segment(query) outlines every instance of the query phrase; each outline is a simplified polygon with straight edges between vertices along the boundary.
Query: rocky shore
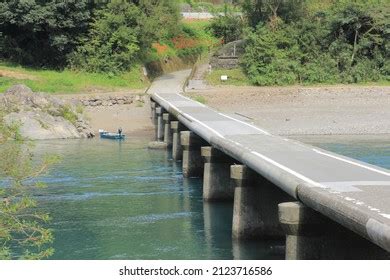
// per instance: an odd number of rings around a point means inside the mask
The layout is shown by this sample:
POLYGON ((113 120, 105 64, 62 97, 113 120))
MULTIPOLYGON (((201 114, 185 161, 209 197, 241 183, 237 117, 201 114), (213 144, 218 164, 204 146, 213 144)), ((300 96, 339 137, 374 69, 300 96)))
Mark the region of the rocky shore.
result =
POLYGON ((96 107, 100 106, 107 107, 117 105, 129 105, 135 103, 145 103, 146 99, 146 97, 145 96, 140 94, 136 95, 114 95, 106 94, 103 96, 87 96, 73 97, 70 99, 72 103, 78 103, 86 107, 96 107))
POLYGON ((4 119, 5 123, 9 125, 14 124, 18 125, 22 136, 32 140, 53 139, 80 138, 90 138, 96 136, 91 128, 89 122, 83 114, 83 107, 76 103, 69 102, 41 93, 35 93, 29 88, 24 85, 15 85, 6 91, 0 98, 0 108, 5 114, 4 119))

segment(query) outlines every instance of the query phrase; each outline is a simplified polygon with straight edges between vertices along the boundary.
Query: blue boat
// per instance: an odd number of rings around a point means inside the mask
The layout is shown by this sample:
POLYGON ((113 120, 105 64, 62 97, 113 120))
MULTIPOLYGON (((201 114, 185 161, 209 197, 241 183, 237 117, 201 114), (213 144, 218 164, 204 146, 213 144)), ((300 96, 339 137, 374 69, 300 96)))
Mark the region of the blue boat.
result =
POLYGON ((125 135, 121 133, 111 133, 104 130, 99 130, 100 138, 106 139, 119 140, 123 140, 125 139, 125 135))

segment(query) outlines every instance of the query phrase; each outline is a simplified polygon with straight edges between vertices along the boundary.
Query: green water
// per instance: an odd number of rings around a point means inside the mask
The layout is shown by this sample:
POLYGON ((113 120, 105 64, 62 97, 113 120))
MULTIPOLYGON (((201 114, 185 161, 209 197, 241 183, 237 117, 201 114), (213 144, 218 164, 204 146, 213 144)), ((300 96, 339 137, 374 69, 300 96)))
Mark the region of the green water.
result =
POLYGON ((201 179, 183 179, 180 165, 167 159, 167 152, 147 150, 145 146, 150 139, 140 138, 120 142, 105 140, 87 140, 43 141, 37 144, 37 153, 49 152, 62 155, 63 159, 43 180, 50 186, 39 196, 40 205, 50 212, 53 220, 51 225, 55 233, 54 253, 53 259, 276 259, 284 257, 271 248, 279 243, 271 242, 250 242, 232 243, 231 236, 232 204, 226 203, 203 204, 201 179))
MULTIPOLYGON (((149 138, 141 137, 120 142, 105 140, 91 140, 43 141, 38 143, 36 149, 38 154, 46 152, 62 155, 63 159, 43 180, 50 186, 38 197, 41 206, 50 212, 53 219, 51 225, 55 234, 54 253, 53 259, 282 259, 280 244, 276 242, 249 242, 233 243, 231 237, 232 204, 226 203, 203 203, 201 179, 183 179, 180 164, 172 162, 164 151, 152 151, 145 148, 149 138)), ((326 142, 320 145, 331 150, 386 167, 390 167, 389 144, 368 146, 364 145, 326 142)))

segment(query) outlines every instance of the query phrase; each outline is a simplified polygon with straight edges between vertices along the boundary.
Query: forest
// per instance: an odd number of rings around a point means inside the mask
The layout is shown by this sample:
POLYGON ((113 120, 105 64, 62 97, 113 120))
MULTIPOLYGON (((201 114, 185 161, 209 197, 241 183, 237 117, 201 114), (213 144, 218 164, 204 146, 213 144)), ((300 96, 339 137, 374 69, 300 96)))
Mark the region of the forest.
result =
POLYGON ((335 83, 356 83, 389 81, 389 69, 390 3, 385 0, 326 0, 288 0, 184 1, 152 0, 112 1, 104 2, 83 0, 79 1, 47 1, 31 0, 21 1, 14 0, 0 2, 0 57, 2 61, 42 69, 68 70, 107 74, 115 76, 152 61, 174 57, 195 57, 222 43, 242 39, 246 41, 245 54, 241 61, 243 71, 251 83, 257 85, 273 85, 335 83), (210 22, 186 23, 181 20, 180 11, 184 4, 196 11, 211 10, 216 15, 210 22))

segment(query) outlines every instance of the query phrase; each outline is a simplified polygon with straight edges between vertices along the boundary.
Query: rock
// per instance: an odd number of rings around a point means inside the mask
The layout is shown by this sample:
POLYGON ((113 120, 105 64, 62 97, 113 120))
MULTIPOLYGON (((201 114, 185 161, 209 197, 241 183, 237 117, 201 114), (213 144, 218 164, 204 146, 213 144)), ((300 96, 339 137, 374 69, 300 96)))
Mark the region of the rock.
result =
POLYGON ((42 112, 38 113, 29 111, 30 112, 25 112, 11 113, 5 116, 5 120, 8 125, 15 123, 20 123, 20 132, 23 136, 32 140, 53 139, 76 138, 80 137, 79 133, 73 124, 66 120, 62 118, 58 117, 57 118, 52 116, 47 113, 42 112))
POLYGON ((94 134, 90 127, 88 122, 84 119, 83 115, 77 112, 77 107, 81 104, 85 104, 84 100, 77 103, 68 103, 61 99, 50 96, 40 93, 34 93, 27 87, 23 85, 16 85, 7 90, 0 98, 0 104, 6 113, 4 119, 7 124, 18 123, 20 126, 20 132, 22 136, 33 140, 67 138, 93 137, 94 134), (73 119, 71 122, 66 119, 73 119))

